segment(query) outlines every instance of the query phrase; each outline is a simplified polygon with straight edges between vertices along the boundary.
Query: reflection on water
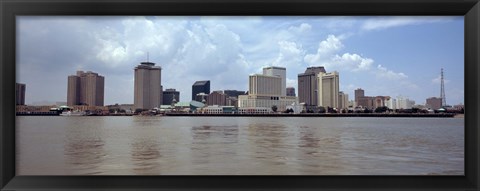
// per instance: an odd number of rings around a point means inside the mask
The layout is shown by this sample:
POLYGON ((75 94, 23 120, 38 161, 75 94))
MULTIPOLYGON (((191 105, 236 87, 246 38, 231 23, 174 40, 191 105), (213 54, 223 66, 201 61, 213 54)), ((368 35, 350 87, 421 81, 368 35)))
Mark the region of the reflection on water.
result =
POLYGON ((85 171, 86 174, 99 174, 98 170, 99 164, 103 161, 106 155, 102 147, 106 144, 100 140, 75 140, 73 141, 68 141, 65 147, 65 155, 67 159, 66 161, 76 170, 85 171))
POLYGON ((135 171, 135 174, 141 173, 150 174, 157 174, 154 172, 159 171, 160 167, 158 161, 158 160, 161 156, 159 149, 159 147, 157 143, 151 140, 145 140, 141 141, 138 141, 133 143, 131 149, 131 155, 134 166, 133 171, 135 171))
POLYGON ((17 175, 257 175, 414 175, 435 174, 464 175, 464 148, 463 119, 448 119, 358 118, 290 118, 202 117, 192 118, 182 117, 78 117, 41 116, 22 116, 17 118, 16 134, 17 138, 17 175))
POLYGON ((101 127, 103 123, 102 119, 98 118, 100 119, 95 119, 95 124, 86 125, 82 128, 89 129, 87 132, 77 127, 82 126, 82 122, 79 120, 74 121, 72 126, 66 126, 66 134, 64 140, 65 144, 64 149, 65 162, 69 168, 67 170, 81 174, 85 174, 92 175, 101 173, 100 164, 104 162, 104 161, 107 156, 107 154, 104 148, 106 142, 102 140, 103 135, 101 131, 101 127))

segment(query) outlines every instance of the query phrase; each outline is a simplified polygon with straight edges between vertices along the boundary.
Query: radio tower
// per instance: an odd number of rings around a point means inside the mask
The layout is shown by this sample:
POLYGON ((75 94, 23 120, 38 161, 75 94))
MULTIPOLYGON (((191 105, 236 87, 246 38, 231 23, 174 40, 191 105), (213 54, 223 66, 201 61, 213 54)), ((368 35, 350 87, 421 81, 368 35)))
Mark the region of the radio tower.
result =
POLYGON ((441 68, 441 95, 440 95, 442 102, 442 107, 445 106, 446 106, 446 99, 445 94, 444 83, 444 79, 443 68, 441 68))

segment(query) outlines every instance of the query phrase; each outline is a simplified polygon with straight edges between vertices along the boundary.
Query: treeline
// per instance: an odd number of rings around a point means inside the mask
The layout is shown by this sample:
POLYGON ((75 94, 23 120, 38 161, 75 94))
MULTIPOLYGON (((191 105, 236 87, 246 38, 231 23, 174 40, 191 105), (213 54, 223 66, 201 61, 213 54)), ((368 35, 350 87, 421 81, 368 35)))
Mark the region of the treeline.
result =
MULTIPOLYGON (((435 110, 430 110, 421 108, 401 109, 391 109, 385 106, 381 107, 378 107, 374 109, 365 108, 345 109, 336 110, 335 108, 329 107, 324 107, 320 106, 320 107, 313 108, 309 108, 305 110, 302 111, 302 113, 404 113, 408 114, 415 113, 449 113, 464 114, 464 108, 459 109, 443 108, 435 110)), ((288 110, 288 109, 283 113, 289 113, 293 112, 293 109, 288 110)))

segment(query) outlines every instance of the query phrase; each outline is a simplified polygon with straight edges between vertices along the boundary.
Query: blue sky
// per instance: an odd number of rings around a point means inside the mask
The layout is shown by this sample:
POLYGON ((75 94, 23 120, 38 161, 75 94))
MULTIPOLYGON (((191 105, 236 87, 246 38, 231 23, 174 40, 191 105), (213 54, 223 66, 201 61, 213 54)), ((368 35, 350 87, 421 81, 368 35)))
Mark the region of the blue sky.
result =
POLYGON ((426 98, 440 95, 440 68, 444 68, 447 105, 464 103, 464 20, 462 16, 452 17, 321 17, 317 16, 305 17, 287 17, 283 16, 257 17, 164 17, 89 17, 19 16, 17 20, 17 82, 27 83, 26 103, 66 101, 67 76, 74 74, 76 70, 94 71, 105 77, 105 104, 124 103, 133 103, 133 68, 141 62, 146 61, 148 52, 150 61, 162 67, 162 84, 164 88, 175 88, 181 92, 180 101, 189 101, 191 93, 191 85, 198 80, 211 80, 211 90, 222 90, 229 89, 248 90, 248 75, 261 72, 263 66, 281 66, 287 68, 287 86, 297 87, 297 75, 304 72, 307 66, 324 66, 328 72, 337 70, 340 74, 340 90, 350 95, 351 100, 354 96, 353 91, 357 88, 365 89, 365 95, 405 96, 419 104, 424 104, 426 98))

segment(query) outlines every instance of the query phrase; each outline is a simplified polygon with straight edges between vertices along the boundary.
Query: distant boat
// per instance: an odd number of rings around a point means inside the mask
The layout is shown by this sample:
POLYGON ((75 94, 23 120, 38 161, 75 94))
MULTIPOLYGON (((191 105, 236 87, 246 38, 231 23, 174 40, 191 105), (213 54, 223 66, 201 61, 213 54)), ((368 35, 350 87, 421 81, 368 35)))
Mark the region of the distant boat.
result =
POLYGON ((82 111, 72 111, 68 110, 70 111, 65 111, 60 114, 60 116, 85 116, 86 114, 86 112, 82 111))

